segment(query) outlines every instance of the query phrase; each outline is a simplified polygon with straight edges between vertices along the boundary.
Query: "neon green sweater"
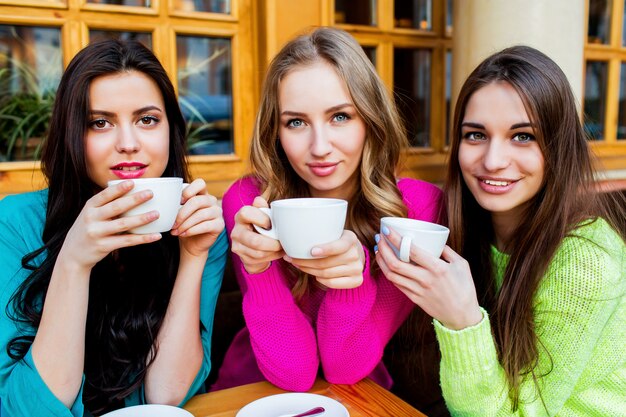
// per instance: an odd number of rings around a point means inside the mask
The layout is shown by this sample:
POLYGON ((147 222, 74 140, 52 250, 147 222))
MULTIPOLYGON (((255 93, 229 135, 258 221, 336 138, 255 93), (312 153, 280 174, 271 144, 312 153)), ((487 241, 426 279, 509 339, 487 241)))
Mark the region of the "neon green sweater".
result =
MULTIPOLYGON (((531 378, 524 380, 521 384, 519 409, 513 414, 508 394, 508 386, 503 369, 499 363, 487 313, 483 311, 483 320, 475 326, 458 331, 449 330, 435 320, 435 328, 442 355, 440 372, 443 394, 450 412, 454 416, 603 416, 626 416, 626 247, 624 242, 606 222, 600 219, 586 224, 575 230, 572 236, 564 239, 538 288, 534 301, 534 320, 537 335, 545 349, 539 347, 538 375, 545 375, 538 380, 544 407, 531 378)), ((502 283, 504 269, 509 257, 492 247, 492 256, 498 288, 502 283)))

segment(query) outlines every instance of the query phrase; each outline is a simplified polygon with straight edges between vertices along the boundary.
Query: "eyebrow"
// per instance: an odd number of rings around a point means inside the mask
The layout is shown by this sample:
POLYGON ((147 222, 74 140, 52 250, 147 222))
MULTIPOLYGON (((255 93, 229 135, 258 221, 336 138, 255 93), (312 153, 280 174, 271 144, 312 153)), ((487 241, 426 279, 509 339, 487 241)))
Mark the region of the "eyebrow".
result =
MULTIPOLYGON (((354 107, 354 105, 350 103, 343 103, 338 105, 329 108, 325 110, 325 113, 332 113, 343 109, 347 107, 354 107)), ((304 113, 286 110, 281 113, 281 116, 303 116, 306 114, 304 113)))
MULTIPOLYGON (((149 105, 136 110, 133 113, 135 116, 145 112, 155 110, 160 112, 164 111, 158 107, 153 105, 149 105)), ((90 113, 92 115, 101 115, 109 117, 113 117, 116 115, 115 113, 102 110, 91 110, 90 113)))
MULTIPOLYGON (((535 128, 535 124, 528 122, 521 122, 523 123, 518 123, 511 125, 510 130, 513 130, 528 127, 535 128)), ((484 125, 478 123, 470 122, 463 122, 460 127, 467 127, 485 130, 485 129, 484 125)))

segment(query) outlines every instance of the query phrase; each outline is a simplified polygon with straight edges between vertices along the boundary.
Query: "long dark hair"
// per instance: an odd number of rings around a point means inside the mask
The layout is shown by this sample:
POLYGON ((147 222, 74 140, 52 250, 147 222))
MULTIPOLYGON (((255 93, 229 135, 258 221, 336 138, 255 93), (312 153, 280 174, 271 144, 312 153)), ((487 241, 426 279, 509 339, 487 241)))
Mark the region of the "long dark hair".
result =
MULTIPOLYGON (((278 138, 280 122, 279 95, 279 85, 281 80, 295 69, 310 66, 320 62, 328 63, 346 85, 355 107, 366 127, 366 138, 359 170, 359 180, 356 191, 350 199, 346 227, 354 232, 362 243, 371 248, 375 243, 373 238, 379 226, 379 218, 385 216, 405 216, 407 211, 396 183, 396 173, 402 149, 408 146, 404 126, 393 101, 375 69, 356 40, 347 32, 335 28, 321 27, 293 39, 284 46, 271 62, 266 75, 252 140, 250 157, 253 173, 260 182, 265 197, 270 201, 278 199, 309 196, 308 186, 292 168, 278 138)), ((304 274, 293 289, 296 296, 306 289, 308 277, 304 274)))
POLYGON ((581 221, 598 217, 606 219, 623 236, 623 209, 610 205, 606 195, 597 192, 594 177, 594 163, 579 117, 575 98, 565 75, 555 62, 544 54, 530 47, 518 46, 506 49, 487 58, 475 69, 462 86, 456 106, 446 188, 450 232, 450 245, 469 261, 481 304, 489 311, 500 360, 509 383, 513 409, 518 406, 520 384, 525 377, 532 377, 536 384, 539 376, 536 369, 541 343, 534 329, 533 310, 533 299, 543 275, 561 242, 581 221), (545 160, 543 184, 535 197, 530 201, 523 217, 505 248, 510 257, 500 291, 496 293, 490 252, 494 237, 490 213, 479 206, 464 181, 460 170, 458 153, 462 135, 461 128, 467 104, 475 92, 487 85, 496 82, 508 83, 517 91, 535 128, 536 138, 545 160))
MULTIPOLYGON (((64 73, 57 92, 48 135, 42 154, 42 169, 49 187, 46 219, 42 238, 44 246, 22 258, 22 267, 33 271, 12 296, 14 319, 27 327, 26 335, 14 338, 7 347, 8 354, 17 361, 24 356, 35 338, 32 334, 39 325, 49 282, 59 253, 69 230, 87 201, 101 189, 87 175, 84 139, 88 125, 90 112, 89 93, 90 82, 98 77, 128 71, 138 71, 152 79, 157 85, 163 97, 170 128, 169 159, 163 175, 189 178, 185 155, 185 125, 171 81, 153 53, 140 43, 106 40, 86 47, 75 56, 64 73)), ((117 250, 100 261, 91 271, 89 301, 86 329, 83 402, 92 413, 100 413, 123 405, 123 399, 141 385, 148 366, 155 355, 155 339, 164 317, 177 272, 179 255, 178 239, 165 233, 162 239, 155 243, 117 250)))

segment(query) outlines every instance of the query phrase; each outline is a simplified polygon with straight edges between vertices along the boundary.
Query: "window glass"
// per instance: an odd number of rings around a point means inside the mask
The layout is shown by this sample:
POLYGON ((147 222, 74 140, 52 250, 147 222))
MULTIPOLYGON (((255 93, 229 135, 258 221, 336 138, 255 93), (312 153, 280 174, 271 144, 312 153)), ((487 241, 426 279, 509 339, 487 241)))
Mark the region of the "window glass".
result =
POLYGON ((0 161, 15 160, 31 160, 37 158, 42 140, 47 129, 56 90, 63 71, 60 28, 56 28, 4 25, 0 25, 0 161))
POLYGON ((229 14, 231 11, 231 4, 230 0, 175 0, 174 3, 175 9, 188 12, 203 12, 220 13, 229 14))
POLYGON ((340 24, 352 24, 359 25, 374 26, 377 24, 376 11, 376 0, 335 0, 335 23, 340 24))
POLYGON ((179 100, 182 112, 187 122, 189 154, 228 154, 233 152, 232 82, 231 67, 231 39, 178 35, 177 40, 177 73, 179 100))
POLYGON ((586 131, 592 140, 599 140, 604 139, 604 123, 606 111, 607 77, 608 63, 603 61, 588 61, 586 64, 585 89, 584 106, 585 117, 584 126, 586 131))
POLYGON ((621 141, 626 141, 626 63, 622 62, 621 67, 620 84, 619 97, 618 122, 617 131, 617 139, 621 141))
POLYGON ((123 6, 146 7, 150 8, 152 4, 152 0, 89 0, 86 2, 93 4, 119 5, 123 6))
POLYGON ((399 109, 407 125, 410 145, 416 147, 430 147, 431 83, 431 66, 432 54, 430 49, 395 48, 394 53, 394 92, 399 109))
POLYGON ((394 18, 395 26, 399 28, 409 28, 425 30, 432 30, 432 5, 431 0, 394 0, 394 18))
POLYGON ((451 135, 450 128, 451 119, 453 116, 451 112, 451 90, 452 68, 452 64, 453 56, 451 50, 447 50, 445 57, 445 107, 446 109, 445 114, 446 124, 445 137, 445 141, 446 145, 450 145, 450 139, 451 135))
POLYGON ((450 36, 452 35, 453 23, 453 0, 446 0, 446 35, 450 36))
POLYGON ((152 37, 150 33, 140 32, 117 31, 105 30, 90 30, 89 38, 90 42, 94 42, 107 39, 134 40, 140 42, 152 50, 152 37))
POLYGON ((612 5, 612 0, 589 0, 588 33, 588 43, 593 44, 608 44, 610 41, 610 21, 612 5))
POLYGON ((376 66, 376 47, 372 46, 363 46, 363 49, 365 53, 374 66, 376 66))

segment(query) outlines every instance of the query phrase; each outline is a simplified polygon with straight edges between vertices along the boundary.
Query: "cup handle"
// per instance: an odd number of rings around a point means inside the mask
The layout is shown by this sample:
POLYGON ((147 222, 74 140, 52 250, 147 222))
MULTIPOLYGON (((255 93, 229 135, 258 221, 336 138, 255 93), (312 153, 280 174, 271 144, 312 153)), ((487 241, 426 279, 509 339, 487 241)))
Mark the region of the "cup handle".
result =
POLYGON ((399 253, 399 259, 402 261, 407 263, 410 262, 410 252, 412 240, 411 237, 407 236, 403 236, 401 241, 399 253))
MULTIPOLYGON (((190 185, 189 183, 182 183, 181 186, 181 194, 182 192, 186 187, 190 185)), ((181 203, 179 209, 183 207, 183 206, 181 203)))
POLYGON ((272 225, 270 229, 265 229, 255 224, 253 224, 254 229, 259 233, 262 235, 269 237, 273 239, 278 240, 278 236, 277 236, 275 228, 273 227, 273 223, 271 210, 270 208, 262 207, 263 208, 259 208, 259 209, 270 217, 270 220, 272 225))

